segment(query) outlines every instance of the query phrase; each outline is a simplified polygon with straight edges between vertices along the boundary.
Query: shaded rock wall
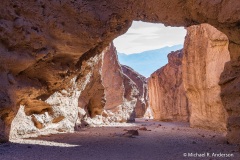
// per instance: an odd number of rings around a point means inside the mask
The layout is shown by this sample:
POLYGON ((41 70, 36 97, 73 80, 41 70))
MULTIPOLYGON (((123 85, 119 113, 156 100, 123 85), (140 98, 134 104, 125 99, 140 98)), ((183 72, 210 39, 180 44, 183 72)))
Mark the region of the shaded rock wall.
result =
POLYGON ((104 52, 103 56, 102 73, 102 77, 103 83, 105 90, 105 94, 107 101, 105 107, 105 109, 114 111, 115 108, 120 105, 123 104, 124 99, 124 95, 125 89, 123 82, 123 76, 121 66, 119 63, 117 55, 117 52, 113 44, 111 44, 110 48, 104 52))
POLYGON ((227 35, 230 41, 229 47, 231 62, 227 63, 224 71, 221 77, 221 98, 229 116, 228 121, 228 134, 231 142, 236 142, 240 143, 240 123, 235 123, 240 117, 239 97, 240 67, 240 40, 239 36, 240 30, 239 26, 240 14, 239 8, 240 4, 238 0, 221 0, 209 1, 201 0, 195 1, 191 0, 187 1, 179 0, 144 0, 138 1, 130 0, 84 1, 80 0, 72 1, 20 0, 11 1, 7 0, 2 0, 0 8, 1 15, 0 18, 0 76, 1 80, 0 85, 0 115, 1 119, 0 128, 5 131, 1 135, 1 140, 7 139, 9 133, 11 121, 15 116, 20 106, 25 105, 26 110, 41 113, 43 109, 51 112, 50 106, 42 102, 55 92, 70 87, 66 85, 78 74, 83 61, 88 59, 99 53, 116 37, 126 32, 130 25, 132 20, 139 20, 151 22, 161 22, 167 25, 178 26, 188 26, 203 23, 209 23, 227 35), (36 103, 41 104, 36 107, 36 103))
MULTIPOLYGON (((24 109, 28 116, 35 114, 40 114, 46 111, 51 114, 52 110, 51 106, 45 102, 54 93, 71 87, 70 82, 73 78, 79 75, 83 61, 88 60, 95 55, 100 53, 112 40, 115 35, 125 32, 132 22, 125 19, 121 19, 118 15, 112 13, 113 10, 117 11, 117 5, 110 10, 102 8, 97 9, 100 3, 94 4, 90 2, 76 1, 72 2, 68 1, 11 1, 3 0, 0 9, 1 13, 0 20, 0 60, 1 64, 0 71, 0 92, 1 102, 0 106, 1 128, 4 132, 1 133, 1 139, 8 139, 11 122, 17 113, 20 106, 25 106, 24 109), (97 13, 103 13, 102 15, 97 13)), ((124 13, 119 14, 124 16, 124 13)))
MULTIPOLYGON (((147 103, 139 97, 142 97, 144 92, 140 95, 139 88, 134 81, 124 74, 118 61, 115 47, 111 44, 100 54, 96 55, 85 61, 83 61, 79 75, 71 80, 68 89, 56 92, 44 101, 49 106, 49 110, 45 110, 41 113, 31 113, 27 114, 26 110, 26 106, 21 106, 17 114, 12 123, 10 138, 28 137, 32 137, 40 135, 50 134, 62 132, 71 132, 87 125, 97 125, 104 124, 106 125, 111 123, 133 121, 135 117, 135 109, 140 99, 145 104, 147 103)), ((145 80, 137 85, 144 87, 146 84, 145 80)), ((134 78, 135 71, 131 70, 127 73, 134 72, 131 78, 134 78)), ((144 111, 140 111, 141 107, 138 111, 144 114, 144 111)), ((141 77, 143 79, 145 78, 140 75, 136 75, 141 77)))
MULTIPOLYGON (((139 92, 138 96, 137 97, 137 103, 135 109, 135 113, 137 118, 139 118, 143 117, 145 113, 147 108, 148 108, 148 95, 147 80, 146 78, 135 71, 131 68, 125 65, 121 65, 122 70, 125 75, 134 82, 136 87, 139 92)), ((126 84, 125 87, 126 89, 126 84)))
POLYGON ((229 61, 230 57, 228 49, 228 38, 222 33, 213 27, 207 24, 201 24, 203 25, 192 26, 187 29, 187 35, 185 41, 184 47, 183 66, 183 80, 189 101, 190 109, 190 125, 193 127, 199 127, 211 129, 216 130, 226 130, 226 123, 227 115, 220 96, 221 92, 221 89, 219 85, 220 76, 223 71, 225 63, 229 61))
MULTIPOLYGON (((106 100, 105 99, 104 88, 102 80, 102 73, 101 69, 102 65, 102 56, 100 56, 98 60, 97 64, 92 67, 90 73, 91 71, 91 77, 88 79, 86 78, 88 81, 87 85, 81 93, 78 102, 78 106, 83 109, 85 110, 89 117, 93 118, 94 117, 97 115, 101 115, 103 111, 105 104, 106 100)), ((81 79, 85 76, 89 76, 90 75, 86 74, 86 70, 90 67, 92 62, 87 62, 87 65, 83 72, 83 74, 80 74, 78 78, 81 79)))
POLYGON ((187 99, 185 90, 183 86, 182 71, 182 60, 183 54, 182 49, 178 51, 172 52, 168 55, 168 64, 153 73, 148 80, 149 99, 150 105, 152 109, 154 119, 158 120, 167 121, 188 121, 189 117, 188 101, 187 99))
MULTIPOLYGON (((26 106, 21 105, 19 110, 17 114, 12 123, 11 127, 10 138, 19 138, 34 137, 40 135, 52 134, 56 133, 65 132, 70 132, 74 131, 75 127, 83 123, 84 115, 87 113, 81 108, 81 102, 79 99, 80 95, 86 95, 86 89, 91 88, 89 84, 94 84, 93 77, 97 79, 98 73, 94 72, 94 68, 99 67, 99 63, 102 59, 102 55, 96 55, 87 60, 83 62, 78 76, 74 77, 67 85, 70 86, 66 89, 61 90, 54 93, 51 96, 44 100, 44 103, 48 104, 51 108, 51 112, 44 110, 42 113, 36 112, 29 114, 26 113, 26 106)), ((88 97, 91 99, 91 96, 88 97)))

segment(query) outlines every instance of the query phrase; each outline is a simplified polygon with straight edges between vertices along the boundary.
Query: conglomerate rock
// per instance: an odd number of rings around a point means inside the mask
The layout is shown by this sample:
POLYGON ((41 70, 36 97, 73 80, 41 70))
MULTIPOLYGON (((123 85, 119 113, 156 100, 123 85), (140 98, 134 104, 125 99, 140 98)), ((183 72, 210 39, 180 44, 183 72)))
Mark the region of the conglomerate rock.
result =
POLYGON ((240 143, 240 126, 239 122, 240 116, 239 97, 240 87, 240 40, 239 36, 240 30, 239 26, 240 16, 240 4, 239 0, 213 0, 209 1, 203 0, 190 0, 186 1, 182 0, 143 0, 139 1, 131 0, 107 0, 103 1, 97 0, 92 1, 80 0, 71 1, 63 0, 56 0, 52 1, 42 0, 2 0, 0 7, 0 80, 0 115, 1 141, 8 140, 11 123, 21 105, 25 107, 25 111, 27 114, 47 112, 51 113, 52 109, 44 101, 56 92, 69 88, 70 81, 79 74, 83 61, 89 59, 95 55, 100 53, 113 39, 127 31, 131 24, 132 20, 140 20, 150 22, 160 22, 166 25, 177 26, 187 26, 204 23, 208 23, 216 28, 226 34, 229 39, 229 48, 231 60, 225 67, 220 79, 222 101, 228 115, 227 124, 229 141, 235 143, 240 143))
POLYGON ((172 52, 168 55, 168 64, 154 72, 148 79, 148 84, 149 96, 150 106, 153 112, 153 118, 157 120, 168 121, 188 121, 189 115, 188 100, 186 96, 186 92, 183 85, 182 70, 182 60, 183 54, 182 49, 178 51, 172 52))
POLYGON ((190 114, 190 123, 191 127, 199 127, 222 131, 226 130, 226 123, 227 115, 226 110, 223 105, 220 95, 221 93, 221 89, 219 84, 221 73, 223 72, 225 63, 229 61, 230 57, 228 49, 228 38, 222 33, 213 27, 207 24, 192 26, 187 28, 187 35, 185 39, 183 61, 183 81, 187 94, 189 102, 190 114))

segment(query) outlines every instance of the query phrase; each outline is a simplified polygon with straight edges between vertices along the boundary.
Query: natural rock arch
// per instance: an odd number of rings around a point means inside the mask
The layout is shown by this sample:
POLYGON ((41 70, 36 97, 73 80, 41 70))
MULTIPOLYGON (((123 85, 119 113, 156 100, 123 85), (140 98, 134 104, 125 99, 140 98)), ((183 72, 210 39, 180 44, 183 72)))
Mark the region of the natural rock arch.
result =
POLYGON ((18 109, 20 104, 27 105, 28 111, 39 112, 45 109, 48 105, 38 100, 49 96, 56 91, 67 87, 65 82, 69 81, 78 73, 83 61, 98 53, 112 41, 116 37, 126 32, 131 24, 132 20, 139 20, 151 22, 160 22, 166 25, 177 26, 189 26, 194 24, 209 23, 227 35, 230 41, 229 48, 231 56, 231 62, 227 63, 220 82, 222 89, 222 100, 229 115, 228 124, 228 136, 230 141, 236 143, 240 143, 240 121, 240 99, 239 94, 240 90, 239 86, 240 78, 240 26, 240 10, 238 10, 240 4, 238 0, 216 0, 212 1, 198 0, 131 0, 107 0, 103 1, 99 0, 90 1, 84 0, 77 0, 73 1, 63 0, 55 0, 51 1, 41 0, 23 0, 19 1, 13 0, 2 0, 0 8, 1 13, 0 20, 0 76, 1 80, 0 87, 0 117, 1 115, 0 127, 3 133, 0 139, 7 139, 10 124, 18 109))

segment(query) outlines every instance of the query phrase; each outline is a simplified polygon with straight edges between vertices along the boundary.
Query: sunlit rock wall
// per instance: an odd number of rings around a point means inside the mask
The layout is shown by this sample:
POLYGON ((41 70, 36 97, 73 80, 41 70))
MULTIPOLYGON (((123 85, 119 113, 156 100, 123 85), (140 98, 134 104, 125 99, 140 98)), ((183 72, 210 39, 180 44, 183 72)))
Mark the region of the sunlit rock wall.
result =
POLYGON ((228 38, 222 33, 215 28, 207 24, 203 24, 201 25, 192 26, 187 28, 187 35, 185 41, 184 47, 183 64, 183 80, 189 102, 190 115, 190 123, 191 127, 198 127, 210 129, 215 130, 226 130, 226 123, 227 117, 226 110, 223 105, 220 95, 221 95, 221 88, 219 84, 220 80, 221 73, 223 72, 225 63, 229 61, 230 57, 228 49, 228 38))
POLYGON ((182 60, 183 54, 182 49, 178 51, 172 52, 168 56, 168 64, 153 73, 148 80, 149 99, 150 103, 150 107, 152 108, 153 114, 154 119, 158 120, 167 121, 188 121, 189 117, 188 101, 187 99, 185 90, 183 86, 182 73, 182 60))

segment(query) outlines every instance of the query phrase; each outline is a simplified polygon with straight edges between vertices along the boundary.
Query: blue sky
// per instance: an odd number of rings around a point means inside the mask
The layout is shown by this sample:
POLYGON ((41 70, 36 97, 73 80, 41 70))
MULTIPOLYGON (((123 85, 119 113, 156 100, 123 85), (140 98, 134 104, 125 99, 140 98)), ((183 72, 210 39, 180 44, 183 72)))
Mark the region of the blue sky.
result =
POLYGON ((139 53, 144 51, 157 49, 162 48, 166 46, 171 46, 181 44, 185 43, 184 42, 184 38, 186 34, 186 30, 182 27, 165 27, 163 24, 149 23, 138 21, 134 21, 132 25, 127 32, 123 35, 119 37, 114 40, 114 44, 117 49, 118 52, 128 54, 139 53))

